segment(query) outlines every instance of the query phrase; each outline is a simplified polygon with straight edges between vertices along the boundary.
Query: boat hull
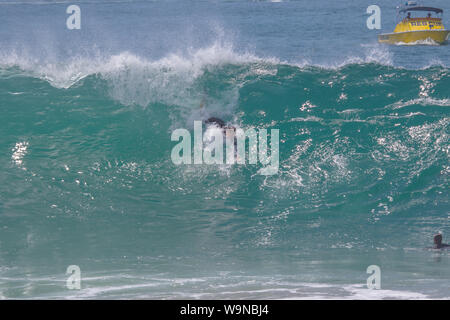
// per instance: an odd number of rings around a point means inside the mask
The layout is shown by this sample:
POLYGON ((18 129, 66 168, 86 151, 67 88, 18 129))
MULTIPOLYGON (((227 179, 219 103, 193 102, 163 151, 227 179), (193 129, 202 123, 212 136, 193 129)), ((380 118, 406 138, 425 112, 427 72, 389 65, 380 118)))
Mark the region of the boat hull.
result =
POLYGON ((450 33, 450 30, 426 30, 422 31, 412 31, 393 33, 386 34, 382 34, 378 35, 378 41, 381 43, 395 44, 402 43, 413 43, 419 41, 423 41, 432 40, 437 43, 441 44, 445 42, 448 38, 450 33))

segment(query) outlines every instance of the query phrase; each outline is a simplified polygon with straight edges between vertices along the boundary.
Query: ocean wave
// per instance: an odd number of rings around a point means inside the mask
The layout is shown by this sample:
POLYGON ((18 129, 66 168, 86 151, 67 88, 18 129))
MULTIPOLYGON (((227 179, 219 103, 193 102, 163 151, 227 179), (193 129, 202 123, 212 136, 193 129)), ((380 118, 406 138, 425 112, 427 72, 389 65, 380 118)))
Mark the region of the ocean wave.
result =
MULTIPOLYGON (((98 188, 126 188, 145 181, 156 181, 159 189, 178 195, 197 197, 203 194, 212 199, 227 199, 250 183, 255 193, 260 192, 273 201, 264 208, 253 208, 282 221, 295 211, 290 205, 278 207, 279 203, 294 201, 308 212, 340 205, 347 199, 334 196, 346 190, 365 195, 364 210, 381 214, 396 211, 392 204, 383 205, 387 196, 397 199, 411 192, 402 189, 373 199, 369 197, 391 173, 389 181, 397 185, 428 190, 427 173, 445 171, 448 120, 443 107, 449 105, 448 88, 450 77, 447 68, 435 66, 422 70, 409 70, 375 62, 388 60, 377 46, 369 48, 375 55, 343 65, 336 69, 307 65, 299 66, 272 58, 264 59, 251 54, 239 54, 230 46, 219 43, 213 46, 193 51, 186 55, 175 54, 153 61, 126 52, 103 59, 75 60, 68 64, 40 64, 11 55, 2 61, 0 84, 6 118, 15 119, 15 108, 25 104, 28 112, 24 122, 8 129, 15 138, 5 146, 9 152, 8 164, 25 169, 44 184, 49 177, 29 161, 36 155, 36 137, 19 131, 24 126, 38 132, 46 128, 54 139, 71 132, 67 141, 57 141, 61 148, 45 147, 51 159, 61 155, 69 143, 76 149, 75 154, 85 154, 83 159, 74 158, 54 165, 62 168, 66 165, 84 174, 75 174, 70 185, 63 181, 61 188, 69 188, 76 194, 87 185, 94 185, 98 188), (173 166, 170 160, 170 132, 179 127, 192 129, 194 120, 203 120, 211 116, 221 117, 226 122, 240 128, 280 129, 280 170, 278 176, 263 178, 257 177, 258 166, 173 166), (156 144, 150 150, 146 141, 152 141, 156 144), (404 169, 401 174, 393 174, 400 167, 404 169), (88 177, 98 175, 93 181, 88 177)), ((255 230, 258 236, 253 243, 268 247, 276 242, 270 229, 255 230)), ((81 192, 76 201, 89 204, 95 192, 81 192)), ((434 192, 447 184, 444 176, 436 175, 434 192)), ((49 205, 64 212, 62 199, 53 197, 49 205)))
MULTIPOLYGON (((249 52, 239 52, 235 50, 232 44, 221 41, 217 41, 211 45, 197 49, 191 48, 175 53, 170 53, 162 58, 154 60, 126 51, 116 54, 106 56, 98 52, 88 56, 77 56, 58 61, 54 61, 44 58, 39 58, 25 51, 0 52, 0 75, 4 74, 9 69, 17 67, 22 74, 37 77, 49 82, 54 87, 67 89, 83 79, 91 75, 100 75, 109 79, 118 78, 117 74, 131 73, 136 76, 145 76, 149 78, 159 73, 160 77, 159 81, 170 81, 171 77, 177 75, 188 83, 210 68, 226 65, 243 65, 256 64, 251 71, 257 74, 272 73, 274 68, 284 65, 302 69, 315 68, 338 71, 344 68, 354 65, 363 65, 372 64, 403 69, 403 67, 394 66, 392 59, 392 54, 386 46, 376 45, 363 45, 364 56, 350 56, 340 61, 331 61, 327 63, 314 63, 305 58, 298 61, 288 61, 273 57, 261 57, 249 52)), ((426 69, 437 65, 444 67, 440 61, 431 61, 426 69)))

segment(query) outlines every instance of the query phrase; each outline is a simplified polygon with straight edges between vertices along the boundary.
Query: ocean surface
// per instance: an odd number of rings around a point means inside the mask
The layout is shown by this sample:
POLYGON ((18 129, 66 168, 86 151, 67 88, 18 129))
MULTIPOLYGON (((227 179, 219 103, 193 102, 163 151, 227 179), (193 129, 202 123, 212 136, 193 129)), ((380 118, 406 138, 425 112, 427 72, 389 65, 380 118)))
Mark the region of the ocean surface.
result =
MULTIPOLYGON (((429 250, 435 233, 442 232, 445 243, 450 241, 449 173, 450 95, 450 45, 378 45, 377 34, 394 30, 398 1, 379 0, 313 1, 17 1, 0 1, 0 298, 7 299, 358 299, 450 299, 450 251, 429 250), (193 121, 215 116, 238 128, 280 129, 279 172, 271 176, 259 175, 260 165, 175 165, 171 159, 171 133, 178 128, 193 129, 193 121), (382 30, 368 30, 366 8, 374 3, 381 7, 382 30), (68 30, 66 8, 73 3, 81 8, 81 30, 68 30), (381 290, 368 290, 366 268, 375 264, 381 269, 381 290), (68 289, 66 269, 73 264, 81 269, 81 289, 68 289)), ((440 7, 450 14, 448 0, 429 0, 426 5, 440 7)), ((444 25, 450 27, 450 17, 444 15, 444 25)))

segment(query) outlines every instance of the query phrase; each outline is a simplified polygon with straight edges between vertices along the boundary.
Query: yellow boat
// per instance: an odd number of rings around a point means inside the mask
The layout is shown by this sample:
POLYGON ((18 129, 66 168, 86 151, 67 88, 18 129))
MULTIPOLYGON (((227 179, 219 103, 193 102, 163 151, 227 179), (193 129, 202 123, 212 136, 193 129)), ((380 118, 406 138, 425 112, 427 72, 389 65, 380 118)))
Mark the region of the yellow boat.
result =
POLYGON ((445 29, 442 20, 443 10, 438 8, 418 6, 414 3, 409 3, 404 7, 399 9, 398 14, 405 16, 397 25, 393 33, 382 34, 378 35, 378 40, 380 43, 397 44, 415 44, 413 43, 421 44, 428 43, 426 42, 441 44, 445 43, 449 37, 450 31, 445 29), (428 14, 424 17, 418 17, 416 16, 424 13, 428 14), (412 17, 413 13, 416 17, 412 17))

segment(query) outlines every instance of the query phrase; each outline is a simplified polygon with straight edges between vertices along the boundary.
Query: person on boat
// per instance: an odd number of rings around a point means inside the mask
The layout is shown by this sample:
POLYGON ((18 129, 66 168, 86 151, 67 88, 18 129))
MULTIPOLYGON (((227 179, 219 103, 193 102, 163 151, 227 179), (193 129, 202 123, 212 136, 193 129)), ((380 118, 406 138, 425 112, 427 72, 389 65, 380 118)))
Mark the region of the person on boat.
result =
POLYGON ((428 13, 427 17, 430 18, 431 18, 431 13, 428 13))
POLYGON ((411 14, 410 11, 407 15, 407 19, 411 19, 411 14))
POLYGON ((442 243, 442 234, 436 234, 434 237, 434 249, 438 249, 449 248, 450 246, 449 244, 442 243))

